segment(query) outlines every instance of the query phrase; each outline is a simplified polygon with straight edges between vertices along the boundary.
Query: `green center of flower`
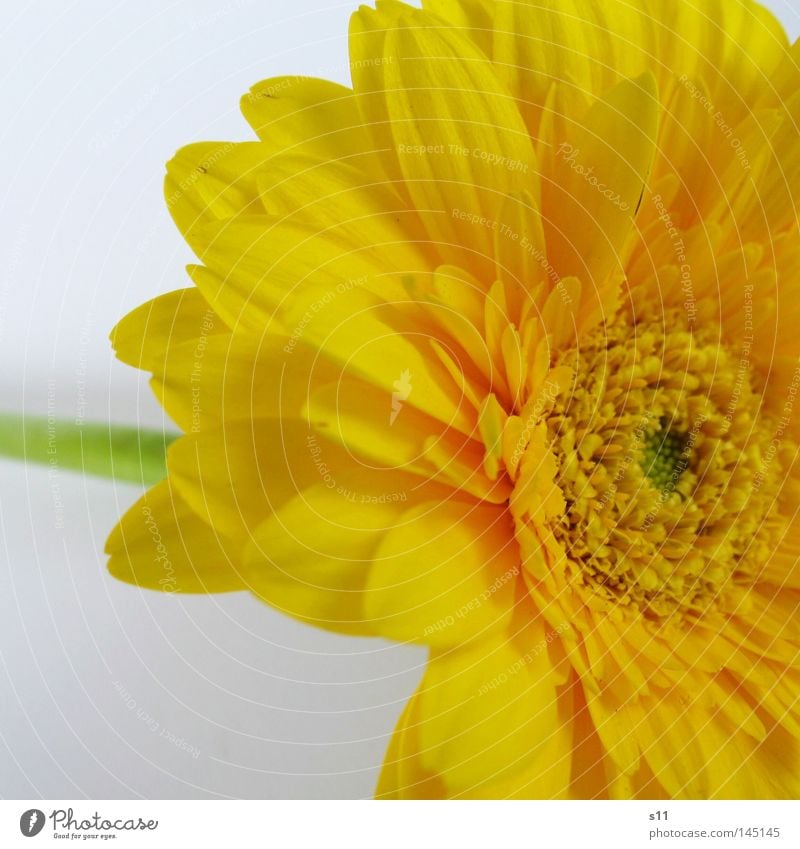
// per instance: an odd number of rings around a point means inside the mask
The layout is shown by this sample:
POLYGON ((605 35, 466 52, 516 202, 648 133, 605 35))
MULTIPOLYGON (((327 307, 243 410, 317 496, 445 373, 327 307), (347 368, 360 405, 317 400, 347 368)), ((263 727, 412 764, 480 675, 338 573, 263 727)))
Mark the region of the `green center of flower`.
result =
POLYGON ((650 432, 644 437, 640 466, 645 475, 658 490, 665 492, 675 488, 677 483, 690 464, 691 454, 686 434, 668 428, 667 424, 663 419, 660 428, 650 432))

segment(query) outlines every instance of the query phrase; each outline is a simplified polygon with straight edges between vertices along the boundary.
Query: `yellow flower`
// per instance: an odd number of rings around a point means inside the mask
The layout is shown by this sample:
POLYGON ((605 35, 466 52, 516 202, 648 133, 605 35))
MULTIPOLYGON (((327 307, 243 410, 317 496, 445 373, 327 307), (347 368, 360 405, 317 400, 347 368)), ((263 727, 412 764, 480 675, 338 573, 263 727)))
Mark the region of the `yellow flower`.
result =
POLYGON ((797 449, 800 444, 800 336, 792 324, 800 287, 800 244, 795 206, 800 188, 800 52, 766 10, 749 0, 516 0, 426 0, 423 10, 380 0, 353 14, 350 38, 353 89, 311 78, 287 77, 258 83, 241 101, 259 142, 190 144, 169 163, 165 195, 174 220, 202 263, 188 269, 195 286, 157 298, 125 317, 112 336, 119 357, 152 373, 156 396, 185 433, 168 453, 169 476, 126 515, 108 542, 111 573, 139 585, 186 592, 250 591, 286 614, 333 631, 427 644, 431 653, 424 679, 398 721, 377 792, 383 797, 686 798, 800 796, 800 615, 797 449))

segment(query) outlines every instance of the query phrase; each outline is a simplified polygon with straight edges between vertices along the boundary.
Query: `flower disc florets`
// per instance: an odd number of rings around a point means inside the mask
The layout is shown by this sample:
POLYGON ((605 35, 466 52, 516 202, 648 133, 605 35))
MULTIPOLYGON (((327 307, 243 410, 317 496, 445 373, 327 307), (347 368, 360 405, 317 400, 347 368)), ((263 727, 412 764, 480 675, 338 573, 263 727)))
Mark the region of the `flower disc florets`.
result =
POLYGON ((771 442, 775 426, 760 413, 761 398, 752 386, 749 362, 710 332, 679 329, 678 316, 668 320, 633 324, 622 318, 594 332, 579 346, 560 353, 557 366, 572 368, 573 380, 555 397, 544 418, 550 447, 558 462, 555 482, 567 505, 563 515, 548 528, 565 555, 559 564, 570 584, 580 587, 590 605, 615 613, 638 611, 651 620, 680 614, 697 617, 712 610, 729 611, 746 604, 747 592, 779 526, 769 515, 781 475, 780 456, 765 460, 762 449, 771 442))

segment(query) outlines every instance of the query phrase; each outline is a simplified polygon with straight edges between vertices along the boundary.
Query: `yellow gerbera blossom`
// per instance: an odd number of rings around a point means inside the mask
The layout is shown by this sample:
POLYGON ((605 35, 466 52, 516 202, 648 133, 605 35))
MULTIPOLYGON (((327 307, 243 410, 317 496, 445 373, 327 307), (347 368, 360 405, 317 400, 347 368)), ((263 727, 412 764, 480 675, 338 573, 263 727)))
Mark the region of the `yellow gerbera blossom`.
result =
POLYGON ((266 80, 244 95, 241 107, 259 142, 190 144, 167 165, 166 198, 176 223, 202 263, 189 268, 194 286, 157 298, 126 317, 112 334, 119 357, 152 373, 155 393, 185 434, 169 451, 167 477, 132 508, 108 540, 111 573, 139 585, 191 593, 247 589, 282 612, 334 631, 428 644, 428 668, 391 741, 378 790, 379 797, 688 798, 800 797, 799 539, 800 338, 791 321, 800 291, 800 249, 796 204, 800 190, 800 53, 770 14, 751 0, 425 0, 423 9, 381 0, 354 13, 350 35, 352 88, 302 76, 266 80))

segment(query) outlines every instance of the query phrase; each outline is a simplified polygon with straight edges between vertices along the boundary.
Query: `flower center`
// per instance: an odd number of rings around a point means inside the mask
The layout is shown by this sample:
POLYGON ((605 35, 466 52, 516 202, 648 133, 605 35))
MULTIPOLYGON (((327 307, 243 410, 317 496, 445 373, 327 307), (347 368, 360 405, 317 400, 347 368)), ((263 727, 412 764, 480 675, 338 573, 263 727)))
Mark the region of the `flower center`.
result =
POLYGON ((564 509, 543 519, 534 507, 514 512, 521 545, 525 556, 524 528, 535 525, 541 549, 548 551, 548 569, 562 572, 568 584, 581 594, 588 606, 621 614, 636 612, 657 621, 677 614, 697 617, 713 610, 729 611, 747 603, 747 593, 778 529, 769 509, 779 488, 782 465, 779 452, 766 464, 764 452, 773 440, 775 429, 761 413, 761 398, 752 388, 750 366, 741 353, 721 344, 713 331, 669 330, 680 325, 677 316, 664 322, 630 324, 622 318, 581 340, 581 346, 559 353, 553 367, 571 376, 549 400, 541 420, 554 466, 553 483, 563 497, 564 509))
POLYGON ((665 491, 678 480, 687 467, 690 461, 690 453, 687 449, 687 443, 686 434, 680 433, 670 430, 659 429, 648 433, 643 442, 642 455, 640 462, 641 468, 645 475, 654 486, 661 491, 665 491))

